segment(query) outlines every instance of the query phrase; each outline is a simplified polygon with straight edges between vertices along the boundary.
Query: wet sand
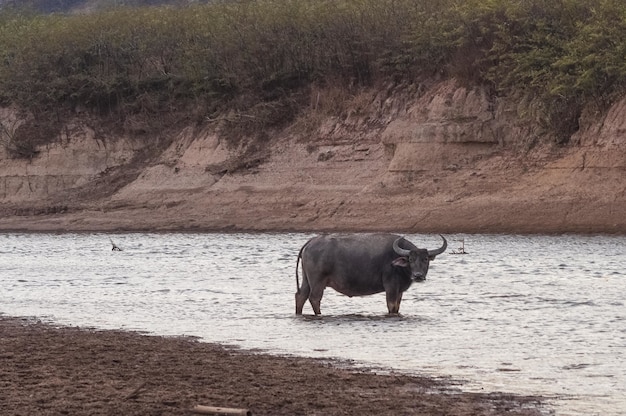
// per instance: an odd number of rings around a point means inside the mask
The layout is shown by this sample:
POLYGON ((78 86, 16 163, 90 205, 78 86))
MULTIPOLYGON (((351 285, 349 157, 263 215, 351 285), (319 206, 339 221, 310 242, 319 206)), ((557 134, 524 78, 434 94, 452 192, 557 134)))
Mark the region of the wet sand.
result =
POLYGON ((551 413, 549 404, 542 398, 499 393, 486 394, 463 392, 461 386, 449 380, 396 374, 378 374, 373 370, 354 370, 346 363, 307 358, 276 356, 253 351, 245 351, 183 337, 163 337, 132 332, 56 326, 31 319, 0 316, 0 415, 192 415, 196 405, 246 409, 253 415, 421 415, 428 416, 503 415, 534 416, 551 413))

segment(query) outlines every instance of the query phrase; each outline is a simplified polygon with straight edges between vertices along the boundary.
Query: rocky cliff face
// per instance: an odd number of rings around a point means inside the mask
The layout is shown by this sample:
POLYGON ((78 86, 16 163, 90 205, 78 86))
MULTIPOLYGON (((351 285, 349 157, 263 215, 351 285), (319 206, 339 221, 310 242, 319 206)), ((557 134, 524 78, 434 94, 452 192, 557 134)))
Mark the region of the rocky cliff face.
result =
MULTIPOLYGON (((0 149, 0 229, 85 229, 100 230, 123 229, 376 230, 433 232, 626 232, 626 181, 622 178, 626 169, 625 130, 626 100, 617 103, 604 114, 588 112, 580 121, 581 128, 568 147, 538 145, 540 128, 520 119, 515 102, 491 96, 481 88, 467 89, 450 80, 426 85, 398 86, 353 94, 342 116, 318 114, 316 105, 328 91, 318 91, 309 113, 285 130, 271 132, 263 144, 245 137, 235 146, 224 141, 218 125, 188 127, 172 133, 164 150, 149 141, 120 137, 101 137, 79 120, 66 125, 32 160, 12 159, 0 149)), ((0 115, 5 130, 4 143, 10 139, 10 130, 21 122, 14 111, 3 109, 0 115)))

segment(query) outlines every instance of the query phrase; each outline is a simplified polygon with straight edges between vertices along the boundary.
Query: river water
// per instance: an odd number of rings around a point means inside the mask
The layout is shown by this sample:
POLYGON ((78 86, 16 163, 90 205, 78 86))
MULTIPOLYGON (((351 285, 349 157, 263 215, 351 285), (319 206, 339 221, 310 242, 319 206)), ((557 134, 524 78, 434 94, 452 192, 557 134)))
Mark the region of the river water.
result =
MULTIPOLYGON (((426 282, 413 285, 404 295, 400 316, 387 316, 384 294, 355 298, 345 297, 328 288, 322 301, 322 317, 316 318, 307 302, 304 317, 294 315, 295 269, 297 253, 310 234, 191 234, 181 233, 153 234, 25 234, 0 234, 0 314, 35 317, 57 323, 109 329, 139 330, 157 334, 196 336, 207 342, 216 342, 275 353, 343 359, 359 365, 423 375, 448 376, 464 381, 462 389, 474 391, 500 391, 551 396, 556 415, 593 415, 614 416, 626 414, 626 236, 599 236, 448 235, 449 250, 432 262, 426 282), (466 255, 450 254, 464 238, 466 255), (124 251, 111 251, 111 240, 124 251)), ((436 235, 407 235, 419 247, 436 248, 442 242, 436 235)))

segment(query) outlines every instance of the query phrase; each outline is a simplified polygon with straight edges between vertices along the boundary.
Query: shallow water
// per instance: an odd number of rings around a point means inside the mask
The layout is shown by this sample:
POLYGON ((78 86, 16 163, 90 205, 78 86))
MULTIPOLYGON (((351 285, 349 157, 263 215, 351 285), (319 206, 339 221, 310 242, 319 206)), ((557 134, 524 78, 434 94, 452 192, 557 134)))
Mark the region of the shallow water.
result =
MULTIPOLYGON (((210 341, 266 350, 272 352, 351 360, 354 364, 419 374, 449 376, 467 381, 463 388, 469 390, 540 394, 553 397, 557 415, 622 415, 626 413, 626 270, 626 237, 598 236, 537 236, 467 235, 447 236, 452 251, 463 237, 468 255, 443 254, 433 261, 426 282, 414 285, 404 295, 400 316, 387 316, 384 294, 350 299, 327 288, 322 301, 322 317, 314 317, 308 303, 303 317, 294 316, 295 264, 299 248, 311 235, 305 234, 21 234, 0 234, 0 313, 13 316, 34 316, 63 324, 146 331, 166 335, 192 335, 210 341), (120 252, 111 251, 110 239, 124 249, 120 252)), ((432 235, 409 235, 409 239, 419 246, 439 247, 440 237, 432 235)))

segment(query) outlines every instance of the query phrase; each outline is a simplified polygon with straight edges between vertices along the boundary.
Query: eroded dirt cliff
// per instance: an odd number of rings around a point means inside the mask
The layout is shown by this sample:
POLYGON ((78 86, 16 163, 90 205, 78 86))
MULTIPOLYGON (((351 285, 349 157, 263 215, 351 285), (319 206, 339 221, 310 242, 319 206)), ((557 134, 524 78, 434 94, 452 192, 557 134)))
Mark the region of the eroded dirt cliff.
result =
MULTIPOLYGON (((169 130, 166 145, 144 138, 97 133, 79 118, 67 125, 31 159, 13 159, 0 149, 0 230, 395 230, 405 232, 512 232, 535 233, 586 232, 626 233, 626 121, 626 98, 603 113, 588 111, 580 119, 580 129, 565 147, 544 144, 540 126, 522 118, 514 100, 490 96, 483 88, 469 89, 452 80, 407 86, 389 86, 351 94, 343 111, 332 115, 319 109, 334 96, 329 90, 311 91, 311 108, 288 128, 231 142, 222 135, 223 120, 208 120, 203 124, 169 130)), ((8 132, 21 122, 15 111, 3 109, 0 116, 8 132)))

